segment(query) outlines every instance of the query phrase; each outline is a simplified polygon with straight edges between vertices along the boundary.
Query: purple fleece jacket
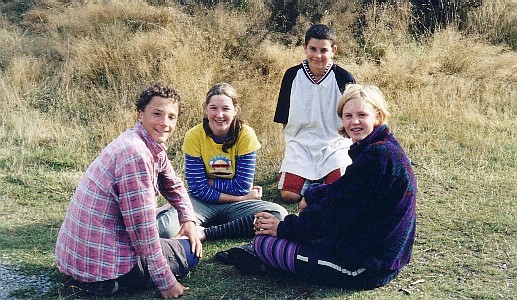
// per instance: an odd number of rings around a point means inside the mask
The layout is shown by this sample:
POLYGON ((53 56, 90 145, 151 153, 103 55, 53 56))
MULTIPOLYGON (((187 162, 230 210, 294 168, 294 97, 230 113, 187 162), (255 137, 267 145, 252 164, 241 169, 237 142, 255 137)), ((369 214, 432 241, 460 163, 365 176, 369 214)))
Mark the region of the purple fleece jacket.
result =
POLYGON ((328 249, 348 263, 352 262, 358 265, 381 270, 399 270, 410 261, 416 228, 416 197, 417 189, 416 178, 409 159, 387 125, 380 125, 367 137, 359 143, 352 145, 349 154, 353 162, 348 166, 344 175, 332 184, 323 184, 310 187, 304 195, 308 208, 298 215, 288 215, 279 225, 276 236, 302 243, 317 240, 328 245, 328 249))

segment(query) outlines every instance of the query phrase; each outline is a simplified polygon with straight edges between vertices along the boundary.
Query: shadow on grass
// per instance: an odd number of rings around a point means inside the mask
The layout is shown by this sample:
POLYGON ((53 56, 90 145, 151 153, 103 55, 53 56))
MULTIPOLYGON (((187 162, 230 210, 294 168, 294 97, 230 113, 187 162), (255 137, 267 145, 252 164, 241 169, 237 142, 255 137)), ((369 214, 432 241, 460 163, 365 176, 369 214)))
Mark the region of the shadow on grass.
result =
MULTIPOLYGON (((226 240, 215 242, 204 243, 205 256, 197 267, 191 273, 189 277, 179 280, 183 285, 189 287, 181 299, 201 299, 208 300, 223 299, 248 300, 281 299, 320 299, 326 296, 342 296, 351 295, 354 291, 345 291, 341 289, 312 285, 298 280, 286 273, 274 273, 254 275, 241 274, 232 266, 221 263, 214 258, 215 252, 244 242, 226 240)), ((149 289, 138 292, 130 293, 120 292, 109 298, 103 298, 99 297, 94 299, 132 300, 143 299, 162 299, 157 289, 149 289)), ((62 289, 65 280, 63 276, 58 275, 56 279, 56 285, 54 289, 44 295, 41 299, 77 299, 72 296, 67 296, 62 289)))
POLYGON ((33 223, 25 225, 10 226, 2 225, 0 228, 0 244, 1 262, 9 276, 3 274, 2 283, 9 292, 9 296, 18 299, 56 299, 53 292, 56 288, 56 284, 60 279, 60 275, 54 263, 54 252, 55 238, 58 228, 58 222, 49 221, 44 223, 33 223))

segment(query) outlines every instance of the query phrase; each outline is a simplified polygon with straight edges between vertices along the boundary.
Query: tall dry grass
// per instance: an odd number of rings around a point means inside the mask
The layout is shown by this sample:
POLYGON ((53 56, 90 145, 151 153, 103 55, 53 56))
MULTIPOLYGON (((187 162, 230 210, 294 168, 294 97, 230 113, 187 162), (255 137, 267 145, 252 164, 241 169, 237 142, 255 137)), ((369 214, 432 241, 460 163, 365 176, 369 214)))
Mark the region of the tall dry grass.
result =
MULTIPOLYGON (((183 132, 201 120, 204 95, 212 84, 222 81, 232 82, 242 95, 242 115, 252 126, 260 124, 265 113, 271 114, 274 108, 270 99, 276 97, 278 81, 284 70, 301 59, 301 51, 296 52, 269 41, 264 30, 257 27, 257 20, 219 6, 207 11, 198 8, 197 15, 204 14, 204 19, 183 11, 179 6, 161 7, 150 6, 144 1, 111 1, 107 4, 92 1, 87 4, 73 3, 65 8, 38 12, 46 22, 43 27, 38 21, 38 30, 44 32, 49 49, 34 60, 33 70, 24 66, 31 59, 13 56, 5 73, 16 86, 15 78, 23 78, 25 86, 29 81, 40 83, 26 97, 30 107, 48 113, 66 122, 74 122, 77 138, 90 140, 94 151, 106 144, 121 131, 134 123, 133 102, 137 91, 154 79, 161 78, 173 83, 187 101, 176 141, 180 144, 183 132), (53 70, 36 65, 53 64, 53 70)), ((262 135, 265 144, 279 144, 279 139, 272 133, 275 129, 271 123, 262 135)), ((26 41, 32 49, 31 56, 38 55, 35 40, 26 41)), ((14 55, 16 50, 5 49, 14 55)), ((23 48, 22 42, 16 44, 23 48)), ((17 38, 11 35, 5 38, 17 38)))
MULTIPOLYGON (((153 6, 144 1, 71 1, 65 7, 52 0, 43 7, 37 7, 29 12, 22 25, 33 30, 34 34, 27 34, 13 25, 0 31, 2 58, 0 62, 3 84, 11 93, 4 93, 4 114, 16 106, 20 111, 39 116, 29 118, 43 123, 37 126, 40 131, 54 131, 61 126, 75 129, 67 143, 77 144, 91 156, 120 132, 134 123, 133 101, 137 91, 150 81, 160 78, 173 82, 186 99, 186 108, 173 149, 180 145, 183 132, 201 120, 205 92, 214 82, 229 81, 242 93, 242 117, 255 127, 264 146, 264 165, 272 168, 261 170, 265 177, 271 177, 279 163, 283 144, 280 127, 271 122, 281 76, 286 68, 299 62, 303 57, 301 46, 285 46, 260 23, 265 7, 260 5, 238 12, 219 5, 210 10, 200 7, 184 10, 180 5, 153 6), (53 122, 44 124, 46 118, 53 122)), ((448 138, 447 126, 456 119, 460 126, 483 128, 487 126, 487 117, 496 114, 505 118, 514 112, 511 104, 516 74, 515 54, 502 46, 490 46, 475 35, 467 37, 454 30, 439 32, 424 43, 413 40, 408 31, 411 16, 409 4, 404 1, 360 8, 356 2, 336 2, 336 11, 324 16, 324 21, 335 25, 340 37, 340 51, 335 60, 353 73, 359 81, 368 81, 380 85, 388 96, 395 111, 395 124, 399 119, 406 123, 415 122, 425 130, 448 138), (359 19, 363 29, 359 38, 352 29, 358 26, 359 19)), ((494 22, 514 23, 515 1, 506 0, 498 3, 487 3, 472 14, 471 24, 491 23, 490 28, 500 30, 490 36, 512 35, 513 30, 494 22)), ((20 118, 7 114, 2 117, 4 128, 16 127, 20 118)), ((467 147, 479 147, 483 134, 473 139, 459 137, 467 147)), ((407 138, 409 146, 420 144, 420 137, 407 138)), ((478 155, 471 159, 480 161, 486 151, 474 151, 478 155)), ((27 148, 35 144, 30 137, 25 139, 27 148)), ((18 132, 12 136, 25 137, 28 133, 18 132)))
MULTIPOLYGON (((186 109, 171 152, 180 165, 182 156, 178 149, 185 131, 202 119, 204 94, 213 83, 223 81, 231 82, 242 95, 242 117, 255 127, 263 144, 259 180, 273 177, 281 158, 283 142, 280 126, 271 122, 280 80, 284 70, 304 59, 301 46, 285 46, 259 22, 266 15, 263 4, 238 12, 219 4, 211 9, 196 7, 185 10, 180 5, 153 6, 144 1, 71 1, 66 7, 52 1, 30 11, 22 26, 34 29, 35 35, 26 34, 18 28, 2 29, 0 36, 5 46, 1 48, 4 86, 12 91, 4 94, 4 112, 10 112, 15 105, 38 124, 40 138, 57 133, 59 127, 75 128, 65 144, 79 145, 90 158, 121 131, 135 123, 133 103, 137 91, 155 78, 162 78, 174 83, 186 100, 186 109)), ((493 114, 505 118, 514 112, 511 104, 516 75, 515 53, 502 46, 490 46, 475 35, 467 37, 454 30, 439 32, 425 43, 414 41, 408 32, 411 20, 409 3, 404 1, 363 8, 352 2, 337 1, 335 12, 324 16, 324 22, 334 24, 340 38, 337 62, 352 72, 360 82, 366 81, 378 84, 388 96, 396 118, 392 121, 424 129, 425 141, 435 148, 437 139, 448 141, 458 139, 458 144, 476 149, 471 160, 481 162, 490 149, 479 151, 486 132, 477 133, 469 128, 486 128, 493 114), (451 122, 468 134, 448 131, 451 122), (353 29, 360 25, 362 30, 359 37, 353 29)), ((471 24, 495 22, 513 23, 515 1, 506 0, 497 4, 487 3, 472 14, 471 24)), ((25 127, 24 119, 8 114, 2 118, 5 128, 25 127)), ((409 148, 422 149, 422 136, 405 136, 409 148)), ((22 137, 28 149, 37 145, 27 133, 16 131, 12 136, 22 137)), ((500 29, 494 36, 513 33, 495 23, 489 27, 500 29)), ((509 126, 511 119, 496 128, 509 126)), ((88 163, 86 158, 81 161, 81 169, 88 163)))
POLYGON ((502 0, 500 1, 485 1, 484 5, 478 9, 471 11, 467 28, 468 33, 480 34, 486 38, 489 42, 507 44, 515 50, 517 50, 517 1, 513 0, 502 0))

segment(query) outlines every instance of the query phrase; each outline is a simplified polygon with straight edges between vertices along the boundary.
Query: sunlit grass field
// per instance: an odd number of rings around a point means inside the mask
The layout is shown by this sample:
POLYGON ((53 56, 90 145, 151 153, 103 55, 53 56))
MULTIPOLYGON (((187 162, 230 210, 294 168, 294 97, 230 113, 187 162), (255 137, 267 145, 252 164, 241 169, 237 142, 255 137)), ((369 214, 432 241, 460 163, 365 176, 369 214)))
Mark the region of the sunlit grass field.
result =
MULTIPOLYGON (((277 201, 276 176, 282 158, 284 145, 281 125, 272 122, 281 78, 284 71, 304 58, 300 40, 310 21, 302 15, 290 33, 275 32, 267 27, 267 1, 242 1, 240 8, 218 5, 204 7, 187 0, 183 6, 173 1, 140 1, 18 0, 2 3, 3 14, 0 19, 0 264, 19 265, 26 274, 46 274, 55 282, 55 288, 44 294, 33 287, 13 292, 20 299, 64 299, 59 289, 62 278, 55 266, 53 253, 56 236, 72 194, 84 170, 106 144, 137 121, 133 103, 138 91, 157 78, 169 81, 182 93, 186 105, 168 152, 178 174, 183 174, 184 164, 181 146, 184 132, 202 120, 204 94, 215 82, 230 82, 242 96, 240 114, 255 130, 262 144, 258 159, 256 184, 264 186, 267 201, 277 201), (16 4, 30 6, 18 16, 16 4)), ((517 299, 517 52, 517 5, 516 0, 487 1, 469 12, 468 21, 460 31, 454 26, 437 30, 433 34, 415 35, 410 33, 411 18, 407 1, 395 1, 359 9, 359 1, 335 1, 335 7, 321 18, 321 22, 333 25, 339 37, 337 63, 354 74, 358 82, 377 84, 386 94, 392 115, 389 124, 415 165, 419 189, 417 201, 417 235, 412 261, 393 282, 382 288, 371 291, 350 291, 298 282, 280 275, 261 276, 241 275, 232 267, 220 264, 212 258, 216 252, 248 240, 227 240, 204 243, 205 258, 183 283, 191 288, 182 299, 517 299), (356 20, 361 12, 363 21, 358 38, 356 20)), ((134 295, 118 295, 110 299, 137 299, 160 298, 156 291, 151 290, 134 295)))

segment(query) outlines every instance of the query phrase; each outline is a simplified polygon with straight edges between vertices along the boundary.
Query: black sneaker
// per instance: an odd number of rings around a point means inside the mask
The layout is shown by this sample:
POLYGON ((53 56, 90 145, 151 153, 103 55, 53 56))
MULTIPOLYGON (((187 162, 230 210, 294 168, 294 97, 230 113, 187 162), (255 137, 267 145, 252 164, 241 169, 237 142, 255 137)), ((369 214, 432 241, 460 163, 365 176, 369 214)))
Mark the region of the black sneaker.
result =
POLYGON ((63 295, 66 299, 72 297, 87 297, 88 295, 93 296, 111 296, 115 294, 119 289, 119 285, 118 281, 114 280, 101 281, 101 282, 86 283, 80 282, 68 276, 65 282, 63 290, 63 295))
POLYGON ((118 290, 119 292, 119 284, 117 280, 109 280, 105 281, 90 283, 85 284, 85 290, 90 294, 96 296, 101 296, 101 297, 114 295, 118 290))
POLYGON ((63 285, 63 287, 61 291, 60 290, 60 295, 65 299, 74 299, 88 296, 86 292, 83 288, 81 283, 72 278, 67 276, 63 285))
POLYGON ((231 264, 231 263, 228 256, 228 251, 220 251, 215 254, 215 259, 216 259, 223 263, 227 264, 231 264))
POLYGON ((248 244, 246 245, 238 246, 230 248, 227 252, 228 261, 238 269, 241 273, 248 274, 258 273, 262 272, 266 270, 266 265, 255 254, 253 250, 252 245, 248 244))

